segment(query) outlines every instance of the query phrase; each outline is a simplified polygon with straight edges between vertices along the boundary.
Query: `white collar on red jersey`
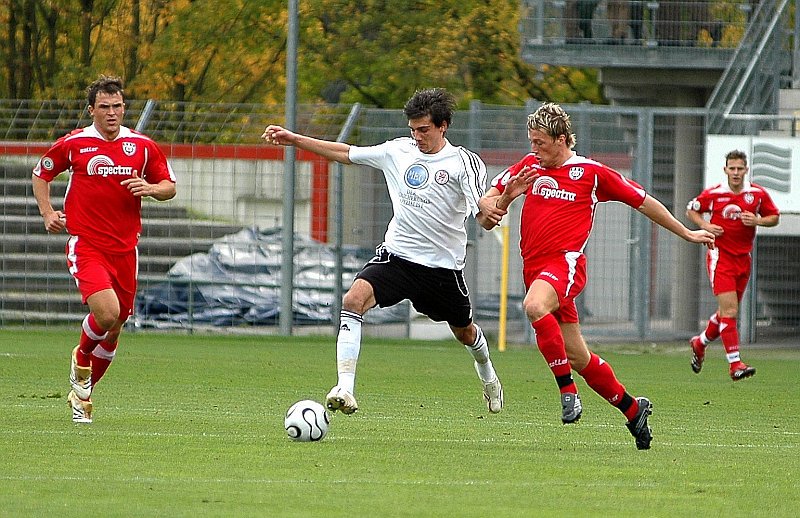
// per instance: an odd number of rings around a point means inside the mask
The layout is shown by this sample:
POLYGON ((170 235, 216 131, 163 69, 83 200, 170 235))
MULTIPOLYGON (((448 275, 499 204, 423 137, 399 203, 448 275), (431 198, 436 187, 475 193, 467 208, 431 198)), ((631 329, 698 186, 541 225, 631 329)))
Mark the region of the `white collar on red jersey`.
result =
MULTIPOLYGON (((87 135, 105 140, 105 138, 93 123, 92 125, 84 128, 84 131, 87 135)), ((114 140, 131 136, 131 131, 128 127, 120 126, 120 130, 118 134, 114 140)))

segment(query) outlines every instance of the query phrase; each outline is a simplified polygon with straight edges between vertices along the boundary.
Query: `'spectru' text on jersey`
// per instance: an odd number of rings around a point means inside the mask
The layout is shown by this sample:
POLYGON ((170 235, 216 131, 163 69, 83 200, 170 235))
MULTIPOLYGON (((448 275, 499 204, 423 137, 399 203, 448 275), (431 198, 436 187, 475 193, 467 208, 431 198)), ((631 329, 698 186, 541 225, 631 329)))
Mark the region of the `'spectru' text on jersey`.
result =
POLYGON ((133 168, 125 166, 117 165, 112 166, 99 166, 92 170, 87 170, 87 175, 100 175, 104 177, 114 175, 133 176, 133 168))

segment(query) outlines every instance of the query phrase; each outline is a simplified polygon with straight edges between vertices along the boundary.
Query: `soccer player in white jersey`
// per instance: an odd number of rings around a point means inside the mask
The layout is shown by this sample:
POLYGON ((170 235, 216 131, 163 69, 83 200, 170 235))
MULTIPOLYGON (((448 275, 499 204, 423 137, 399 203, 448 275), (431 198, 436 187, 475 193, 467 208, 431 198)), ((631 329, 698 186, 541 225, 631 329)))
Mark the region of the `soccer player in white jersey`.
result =
POLYGON ((499 174, 480 203, 487 229, 499 223, 513 199, 526 194, 521 216, 520 245, 523 262, 523 277, 527 291, 522 305, 536 333, 537 345, 554 376, 561 395, 563 424, 574 423, 582 416, 582 405, 571 371, 576 370, 590 387, 626 416, 628 429, 634 437, 638 449, 649 449, 652 437, 648 419, 652 405, 647 398, 631 396, 616 377, 610 365, 589 349, 581 333, 575 299, 586 284, 586 260, 584 252, 592 227, 597 202, 618 201, 635 208, 656 223, 688 241, 713 246, 714 235, 704 230, 691 231, 673 217, 663 204, 649 195, 638 185, 605 165, 578 155, 573 150, 575 139, 568 114, 558 104, 546 103, 528 117, 528 135, 532 152, 517 163, 499 174))
POLYGON ((704 190, 687 205, 686 216, 700 228, 710 231, 716 236, 716 248, 708 251, 706 257, 707 271, 713 293, 718 301, 718 309, 709 319, 705 329, 701 334, 690 339, 690 345, 692 350, 691 367, 694 372, 699 374, 703 365, 706 346, 717 338, 721 338, 729 366, 729 375, 734 382, 755 375, 755 368, 742 362, 740 357, 737 324, 739 305, 750 277, 752 262, 751 254, 757 226, 771 227, 779 224, 779 211, 765 188, 747 180, 747 156, 743 151, 735 150, 726 154, 724 172, 728 181, 704 190))
POLYGON ((88 108, 93 124, 58 139, 34 167, 32 178, 34 195, 47 232, 58 233, 66 229, 69 236, 66 247, 67 265, 90 312, 83 321, 79 344, 72 350, 70 373, 71 390, 68 395, 74 423, 91 423, 93 407, 91 392, 108 368, 115 355, 122 326, 132 312, 137 284, 138 254, 137 247, 141 226, 141 200, 145 195, 160 200, 170 199, 176 195, 174 174, 159 146, 149 138, 122 125, 125 108, 121 78, 102 76, 87 88, 88 108), (63 210, 54 210, 50 200, 50 181, 67 169, 71 173, 63 210))
POLYGON ((435 321, 446 321, 454 335, 472 355, 490 413, 499 413, 504 405, 502 387, 490 359, 487 341, 479 326, 472 321, 472 309, 463 273, 465 264, 467 236, 465 224, 470 213, 480 221, 484 216, 479 212, 478 201, 484 193, 487 178, 485 165, 478 155, 464 148, 451 145, 446 136, 455 106, 453 95, 441 88, 416 91, 403 108, 411 135, 390 140, 378 145, 363 147, 322 140, 295 133, 276 125, 267 126, 262 136, 269 144, 295 146, 340 163, 368 165, 382 171, 387 183, 394 213, 386 231, 384 241, 376 250, 376 255, 364 266, 343 298, 337 342, 337 361, 338 381, 326 397, 326 407, 352 415, 358 408, 354 394, 356 366, 361 346, 361 330, 364 312, 375 306, 388 307, 408 298, 416 310, 435 321))

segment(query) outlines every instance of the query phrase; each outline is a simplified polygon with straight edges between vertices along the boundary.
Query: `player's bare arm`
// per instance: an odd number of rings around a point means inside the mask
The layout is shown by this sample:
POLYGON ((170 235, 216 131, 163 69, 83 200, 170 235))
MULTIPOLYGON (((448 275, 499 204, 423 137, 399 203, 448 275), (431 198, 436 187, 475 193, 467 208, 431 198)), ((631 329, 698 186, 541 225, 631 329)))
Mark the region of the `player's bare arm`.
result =
POLYGON ((476 220, 484 229, 489 230, 500 224, 503 216, 507 215, 507 210, 497 207, 497 200, 501 194, 496 187, 491 187, 484 196, 479 199, 478 204, 480 211, 476 216, 476 220))
POLYGON ((723 234, 724 230, 721 226, 714 224, 709 222, 704 219, 702 213, 696 211, 691 209, 687 209, 686 214, 687 218, 699 228, 703 230, 710 232, 718 237, 723 234))
POLYGON ((741 214, 741 220, 744 225, 750 227, 760 226, 767 227, 773 227, 777 225, 779 221, 779 215, 761 216, 748 211, 743 211, 741 214))
POLYGON ((714 249, 715 234, 703 229, 697 230, 690 230, 674 217, 661 202, 647 194, 642 204, 637 210, 656 223, 678 236, 687 241, 700 244, 704 244, 709 248, 714 249))
POLYGON ((345 143, 322 140, 293 132, 277 125, 269 125, 265 130, 261 136, 268 144, 286 146, 294 146, 301 149, 315 153, 328 159, 334 161, 344 164, 352 164, 349 158, 349 153, 350 145, 345 143))
POLYGON ((40 213, 43 217, 45 230, 49 233, 58 233, 65 229, 66 221, 66 216, 62 211, 54 209, 51 204, 50 197, 50 187, 48 182, 33 174, 32 179, 32 188, 40 213))

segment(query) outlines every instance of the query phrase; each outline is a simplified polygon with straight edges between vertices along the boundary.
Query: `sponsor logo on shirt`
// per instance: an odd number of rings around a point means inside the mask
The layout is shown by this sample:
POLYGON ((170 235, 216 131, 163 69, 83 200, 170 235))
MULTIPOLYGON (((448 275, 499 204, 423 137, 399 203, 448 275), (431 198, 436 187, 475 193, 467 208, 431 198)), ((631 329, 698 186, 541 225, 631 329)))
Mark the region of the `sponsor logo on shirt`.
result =
POLYGON ((432 202, 428 199, 420 196, 412 190, 407 191, 398 193, 401 201, 404 205, 420 208, 432 202))
POLYGON ((90 147, 81 148, 79 151, 80 154, 92 152, 94 152, 98 150, 98 147, 94 146, 90 146, 90 147))
POLYGON ((532 194, 541 196, 546 199, 558 199, 568 201, 575 201, 576 197, 576 193, 560 188, 558 182, 550 176, 542 176, 536 179, 532 187, 532 194))
POLYGON ((97 155, 90 159, 87 165, 87 175, 91 176, 96 175, 105 177, 118 175, 121 176, 132 176, 134 168, 125 166, 117 165, 108 157, 104 155, 97 155))
POLYGON ((741 218, 742 209, 738 206, 734 204, 729 204, 722 209, 722 215, 724 219, 737 220, 741 218))
POLYGON ((429 179, 429 173, 426 167, 421 164, 412 164, 406 171, 404 175, 404 179, 407 186, 413 189, 417 189, 425 187, 429 179))

